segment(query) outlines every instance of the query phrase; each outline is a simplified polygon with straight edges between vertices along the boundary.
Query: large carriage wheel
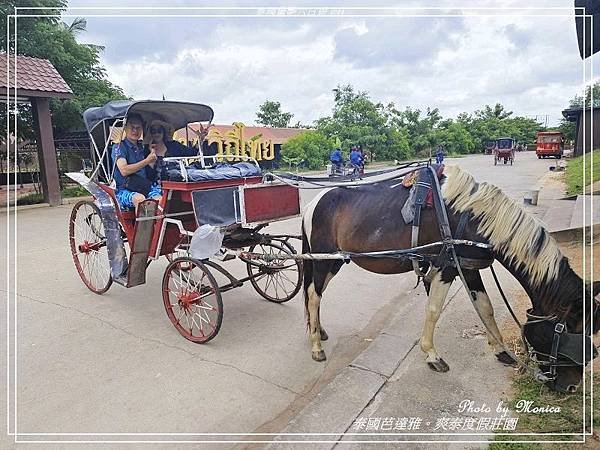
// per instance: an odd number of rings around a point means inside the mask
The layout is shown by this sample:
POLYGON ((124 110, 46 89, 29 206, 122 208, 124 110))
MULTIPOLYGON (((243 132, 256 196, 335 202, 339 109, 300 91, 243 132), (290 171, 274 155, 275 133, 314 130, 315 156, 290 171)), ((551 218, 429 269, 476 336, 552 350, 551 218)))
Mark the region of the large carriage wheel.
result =
POLYGON ((223 315, 223 307, 221 295, 217 282, 206 266, 198 260, 186 256, 172 260, 165 271, 162 284, 163 300, 167 315, 180 334, 187 339, 196 343, 206 343, 216 336, 221 326, 223 315))
MULTIPOLYGON (((292 299, 301 289, 303 273, 301 260, 285 259, 272 261, 246 262, 247 270, 251 283, 257 292, 268 301, 279 303, 287 302, 292 299)), ((248 251, 260 253, 272 256, 284 256, 296 253, 291 245, 285 242, 271 241, 273 242, 258 244, 250 247, 248 251)))
POLYGON ((111 271, 106 244, 106 236, 98 207, 91 201, 79 201, 74 207, 71 213, 69 224, 69 241, 73 259, 77 270, 84 284, 94 293, 101 294, 107 291, 112 283, 111 271))

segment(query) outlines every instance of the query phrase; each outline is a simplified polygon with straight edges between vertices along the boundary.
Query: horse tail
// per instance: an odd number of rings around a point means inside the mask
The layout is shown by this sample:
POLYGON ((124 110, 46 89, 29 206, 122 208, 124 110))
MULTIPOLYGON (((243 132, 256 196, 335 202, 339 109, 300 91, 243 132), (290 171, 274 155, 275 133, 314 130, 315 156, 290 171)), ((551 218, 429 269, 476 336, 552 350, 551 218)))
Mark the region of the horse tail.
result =
MULTIPOLYGON (((314 263, 311 259, 307 259, 303 261, 303 281, 304 303, 305 308, 304 311, 305 318, 307 325, 307 330, 309 326, 309 320, 308 301, 309 303, 308 289, 311 283, 313 283, 313 275, 314 263)), ((307 235, 305 231, 304 224, 302 224, 302 254, 310 253, 310 244, 307 235)))

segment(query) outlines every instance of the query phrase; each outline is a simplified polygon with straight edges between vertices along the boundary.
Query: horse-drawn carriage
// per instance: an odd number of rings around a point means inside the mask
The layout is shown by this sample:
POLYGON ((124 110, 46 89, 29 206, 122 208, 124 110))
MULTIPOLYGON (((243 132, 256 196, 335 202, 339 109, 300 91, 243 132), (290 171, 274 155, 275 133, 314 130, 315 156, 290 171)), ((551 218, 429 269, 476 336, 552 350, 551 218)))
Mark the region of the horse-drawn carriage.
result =
POLYGON ((165 158, 162 180, 161 200, 147 199, 136 210, 121 208, 115 196, 114 172, 118 169, 111 157, 111 149, 123 136, 123 130, 128 114, 139 114, 146 123, 157 119, 170 124, 177 130, 196 122, 211 123, 213 110, 205 105, 179 102, 157 101, 119 101, 85 111, 84 120, 92 142, 96 167, 89 178, 82 173, 67 174, 93 194, 94 201, 80 201, 72 209, 69 226, 69 240, 75 266, 84 284, 94 293, 101 294, 107 291, 114 282, 128 288, 145 283, 147 264, 165 255, 170 261, 163 274, 162 295, 166 313, 178 332, 191 342, 204 343, 215 337, 221 326, 223 314, 222 293, 240 286, 248 280, 262 297, 273 302, 285 302, 294 297, 300 289, 302 279, 301 262, 296 260, 272 260, 254 261, 241 258, 246 266, 247 277, 237 279, 213 258, 230 259, 238 257, 234 250, 246 249, 268 255, 288 255, 296 253, 290 242, 296 236, 264 234, 261 230, 271 222, 296 216, 300 214, 298 188, 279 182, 266 182, 255 159, 241 154, 242 163, 226 164, 217 157, 203 155, 202 138, 197 141, 197 156, 165 158))
MULTIPOLYGON (((588 287, 572 270, 544 229, 495 187, 478 183, 468 174, 452 166, 445 176, 443 168, 421 161, 364 175, 376 179, 353 184, 352 188, 343 182, 315 197, 303 213, 302 254, 297 254, 289 240, 298 236, 265 234, 260 231, 270 222, 299 215, 298 182, 321 190, 329 177, 311 178, 290 174, 263 174, 251 157, 239 155, 247 164, 218 165, 218 157, 203 155, 200 139, 196 157, 165 158, 170 168, 162 179, 162 195, 159 201, 151 199, 140 203, 136 211, 120 209, 113 187, 115 164, 108 151, 129 113, 139 113, 146 122, 157 118, 180 129, 191 122, 210 122, 214 114, 209 107, 185 102, 117 102, 85 112, 84 118, 93 143, 97 166, 90 178, 80 173, 68 174, 94 195, 94 201, 80 201, 72 210, 69 227, 70 246, 77 271, 85 285, 96 294, 106 292, 114 281, 128 288, 144 283, 148 263, 165 255, 169 260, 162 279, 162 296, 167 315, 179 333, 192 342, 205 343, 217 335, 223 319, 222 293, 250 281, 259 294, 272 302, 285 302, 297 295, 304 281, 305 309, 314 360, 321 361, 326 358, 320 342, 328 337, 321 323, 320 304, 326 285, 345 263, 353 262, 374 273, 403 273, 412 270, 427 284, 429 296, 421 347, 432 370, 444 372, 450 369, 433 345, 433 333, 452 280, 458 275, 487 331, 489 341, 501 363, 512 364, 517 360, 505 345, 493 316, 492 307, 478 272, 498 259, 532 295, 532 306, 521 326, 528 353, 540 365, 535 376, 561 390, 572 393, 581 378, 585 365, 598 354, 590 337, 599 330, 589 318, 600 319, 600 305, 593 299, 600 289, 600 282, 588 287), (213 259, 220 249, 227 251, 223 257, 238 257, 246 266, 247 276, 239 280, 213 259), (381 220, 398 210, 404 220, 381 220), (493 220, 502 211, 502 222, 493 220), (590 315, 581 314, 589 306, 590 315), (217 282, 215 274, 225 282, 217 282)), ((500 138, 496 150, 514 149, 512 138, 500 138)))
POLYGON ((326 172, 328 177, 333 179, 336 178, 340 178, 352 181, 356 178, 361 178, 364 174, 364 168, 354 164, 348 161, 340 165, 330 164, 326 165, 326 172))
POLYGON ((492 140, 487 140, 484 142, 483 149, 483 153, 486 154, 492 154, 494 150, 496 143, 496 141, 492 140))
POLYGON ((497 165, 501 160, 506 165, 509 161, 512 166, 514 160, 515 153, 516 147, 516 142, 513 138, 507 137, 496 139, 496 143, 493 151, 494 159, 494 165, 497 165))

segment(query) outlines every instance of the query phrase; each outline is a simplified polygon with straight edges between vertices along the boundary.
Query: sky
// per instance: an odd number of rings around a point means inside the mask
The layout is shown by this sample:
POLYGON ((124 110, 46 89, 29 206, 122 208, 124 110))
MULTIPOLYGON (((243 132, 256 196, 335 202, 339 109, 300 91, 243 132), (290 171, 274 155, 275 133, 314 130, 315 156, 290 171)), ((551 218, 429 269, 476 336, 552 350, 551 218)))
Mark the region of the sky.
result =
MULTIPOLYGON (((570 99, 583 89, 583 63, 578 52, 571 0, 530 0, 525 6, 545 9, 523 9, 523 1, 493 1, 367 2, 307 1, 219 2, 218 7, 262 7, 254 10, 226 9, 216 10, 175 9, 197 6, 212 6, 216 3, 186 1, 130 0, 126 4, 130 9, 71 9, 67 13, 87 18, 87 31, 77 38, 82 42, 104 46, 101 59, 109 80, 123 88, 126 94, 136 99, 166 99, 206 103, 214 108, 216 123, 225 124, 240 121, 250 125, 255 123, 258 106, 266 100, 280 101, 283 110, 294 114, 292 121, 310 124, 319 117, 331 115, 334 87, 350 83, 357 90, 367 92, 372 100, 386 104, 392 101, 397 108, 438 108, 444 117, 451 117, 499 102, 516 115, 535 117, 549 125, 557 124, 570 99), (293 10, 289 8, 314 6, 317 2, 330 7, 328 17, 320 10, 293 10), (365 6, 397 9, 361 10, 343 8, 365 6), (220 17, 190 17, 195 14, 216 14, 220 17), (470 9, 473 5, 508 9, 470 9), (260 17, 242 17, 238 15, 259 13, 260 17), (124 17, 119 15, 146 15, 150 17, 124 17)), ((600 74, 599 54, 587 59, 588 72, 600 74)), ((90 2, 71 0, 70 7, 89 6, 90 2)), ((104 7, 123 3, 97 2, 104 7)), ((63 17, 69 24, 74 17, 63 17)))

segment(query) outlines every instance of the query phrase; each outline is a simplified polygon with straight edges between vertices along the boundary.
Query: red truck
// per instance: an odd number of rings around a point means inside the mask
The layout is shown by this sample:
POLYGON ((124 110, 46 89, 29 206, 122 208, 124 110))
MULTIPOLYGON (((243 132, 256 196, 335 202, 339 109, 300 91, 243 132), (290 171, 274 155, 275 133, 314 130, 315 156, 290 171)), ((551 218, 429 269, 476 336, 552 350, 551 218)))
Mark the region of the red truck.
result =
POLYGON ((538 132, 536 140, 536 154, 540 160, 543 157, 554 157, 558 159, 562 158, 564 147, 564 138, 562 133, 558 131, 547 131, 545 132, 538 132))

